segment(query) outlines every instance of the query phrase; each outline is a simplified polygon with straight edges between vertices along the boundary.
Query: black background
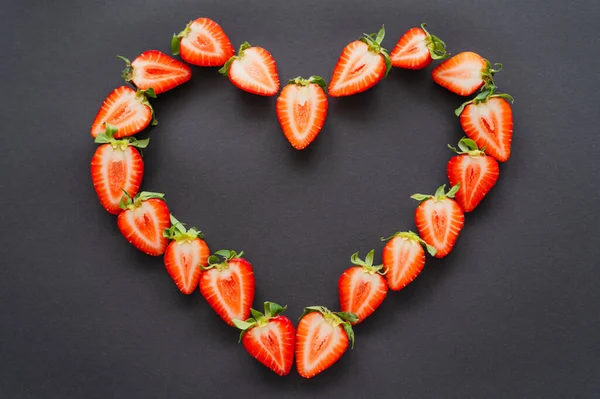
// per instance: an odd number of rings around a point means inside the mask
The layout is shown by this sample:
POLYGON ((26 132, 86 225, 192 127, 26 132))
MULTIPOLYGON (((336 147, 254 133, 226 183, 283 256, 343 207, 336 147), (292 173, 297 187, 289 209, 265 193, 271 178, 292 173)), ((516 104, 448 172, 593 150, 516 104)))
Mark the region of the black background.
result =
MULTIPOLYGON (((0 286, 0 398, 358 397, 455 398, 476 397, 579 398, 596 396, 600 393, 599 257, 598 112, 600 2, 595 1, 525 0, 348 1, 52 1, 4 1, 1 8, 2 74, 0 168, 1 249, 0 286), (251 358, 237 342, 238 332, 222 323, 199 294, 182 296, 167 275, 161 260, 140 254, 120 236, 114 218, 101 209, 90 182, 89 163, 95 147, 89 134, 90 125, 104 97, 121 82, 118 54, 132 58, 148 48, 169 52, 170 37, 200 15, 213 18, 223 26, 236 48, 244 41, 267 48, 275 56, 281 80, 317 74, 328 80, 344 44, 386 25, 385 46, 391 50, 402 33, 424 21, 456 53, 470 49, 505 67, 496 80, 501 89, 515 96, 513 154, 494 189, 475 212, 469 215, 454 252, 443 260, 428 260, 423 274, 405 290, 390 294, 378 312, 356 329, 356 345, 335 366, 309 381, 295 373, 281 379, 251 358)), ((377 88, 351 98, 331 99, 326 126, 314 144, 303 152, 293 151, 281 133, 275 115, 275 98, 260 98, 241 92, 212 69, 193 68, 193 80, 153 101, 160 124, 143 132, 152 139, 145 155, 144 190, 166 192, 171 211, 181 220, 204 231, 210 248, 244 250, 256 269, 258 306, 266 299, 290 306, 286 314, 296 321, 305 305, 337 306, 337 280, 354 252, 383 248, 378 237, 414 227, 412 192, 430 193, 446 181, 447 143, 455 144, 463 133, 453 111, 463 100, 432 83, 429 68, 421 72, 394 70, 377 88)))

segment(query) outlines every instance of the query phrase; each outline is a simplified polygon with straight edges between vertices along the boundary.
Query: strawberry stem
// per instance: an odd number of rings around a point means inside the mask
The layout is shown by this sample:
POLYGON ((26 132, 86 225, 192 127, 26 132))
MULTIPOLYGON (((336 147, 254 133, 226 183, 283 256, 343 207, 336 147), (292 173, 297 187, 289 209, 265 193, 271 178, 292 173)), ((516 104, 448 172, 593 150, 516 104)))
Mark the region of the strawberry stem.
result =
POLYGON ((202 232, 193 227, 189 229, 186 229, 184 224, 175 218, 173 214, 170 214, 171 227, 163 230, 162 235, 166 238, 180 242, 186 241, 191 242, 197 238, 203 238, 202 232))
POLYGON ((435 60, 438 60, 446 58, 450 55, 446 50, 446 46, 445 42, 438 38, 438 37, 431 34, 427 31, 425 23, 421 23, 421 28, 425 33, 427 37, 426 40, 426 45, 429 50, 431 58, 435 60))
POLYGON ((182 31, 178 34, 174 34, 172 39, 171 42, 171 50, 173 55, 179 55, 180 51, 180 46, 181 40, 191 32, 191 26, 194 21, 190 21, 182 31))
POLYGON ((242 341, 244 334, 257 325, 262 326, 266 325, 271 318, 275 317, 284 312, 287 308, 287 306, 282 306, 276 303, 267 301, 264 304, 264 314, 252 308, 251 309, 252 317, 244 321, 237 319, 232 319, 232 321, 237 328, 241 330, 238 343, 242 341))
POLYGON ((378 273, 383 275, 386 272, 382 273, 380 271, 383 267, 383 265, 373 265, 374 254, 374 250, 370 250, 367 254, 364 260, 360 259, 359 252, 357 252, 351 255, 351 260, 352 264, 363 267, 363 268, 367 273, 372 274, 378 273))
POLYGON ((126 82, 131 83, 133 79, 134 75, 134 68, 133 68, 129 59, 119 55, 116 55, 117 59, 121 59, 122 60, 126 63, 126 67, 122 72, 121 76, 126 82))
POLYGON ((436 191, 434 195, 418 194, 412 194, 411 198, 419 201, 423 201, 427 200, 432 199, 437 202, 437 201, 441 201, 447 198, 454 198, 454 196, 460 187, 460 183, 458 183, 452 187, 448 193, 445 193, 445 184, 439 187, 436 191))
POLYGON ((217 268, 220 272, 221 271, 228 268, 228 262, 236 258, 242 258, 244 252, 237 253, 236 251, 230 250, 218 250, 208 257, 208 266, 206 267, 200 266, 203 271, 209 270, 213 268, 217 268), (223 260, 220 259, 222 256, 223 260))
POLYGON ((369 34, 363 33, 363 37, 359 40, 367 44, 368 46, 368 50, 376 54, 379 54, 383 56, 386 66, 386 71, 385 76, 386 78, 392 67, 391 59, 387 50, 381 46, 381 44, 385 36, 385 28, 383 24, 379 31, 376 33, 369 34))
POLYGON ((448 147, 457 154, 460 155, 466 154, 472 157, 485 156, 484 148, 480 149, 474 141, 464 136, 458 143, 459 150, 448 143, 448 147))
POLYGON ((139 140, 134 137, 128 137, 121 139, 115 139, 114 135, 118 130, 116 126, 104 122, 103 124, 106 128, 105 133, 98 134, 94 140, 95 143, 102 144, 109 144, 115 149, 119 149, 123 152, 128 146, 132 146, 137 148, 142 149, 147 147, 150 139, 148 138, 141 140, 139 140))

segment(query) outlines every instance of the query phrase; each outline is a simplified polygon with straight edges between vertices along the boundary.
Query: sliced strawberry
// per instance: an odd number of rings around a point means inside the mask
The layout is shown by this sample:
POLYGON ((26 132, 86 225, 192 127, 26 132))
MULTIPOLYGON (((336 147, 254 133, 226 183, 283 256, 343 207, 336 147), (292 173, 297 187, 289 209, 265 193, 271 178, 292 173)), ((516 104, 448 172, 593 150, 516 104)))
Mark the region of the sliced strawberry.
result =
POLYGON ((209 247, 203 239, 202 233, 193 227, 188 229, 171 214, 170 217, 171 227, 163 231, 163 236, 171 240, 164 254, 164 262, 167 271, 181 292, 188 295, 194 292, 198 288, 201 271, 200 266, 205 267, 209 264, 207 261, 210 254, 209 247))
POLYGON ((173 37, 171 45, 173 55, 180 54, 182 59, 187 62, 194 65, 207 67, 222 66, 236 53, 229 39, 221 27, 213 20, 206 18, 199 18, 187 24, 183 31, 173 37))
POLYGON ((412 231, 406 232, 397 232, 392 236, 381 240, 388 241, 384 247, 382 256, 385 275, 389 288, 394 291, 400 290, 410 283, 419 275, 423 268, 425 263, 425 253, 423 247, 424 245, 433 257, 436 253, 436 249, 428 244, 412 231))
POLYGON ((357 324, 361 322, 375 311, 381 304, 385 298, 388 290, 387 284, 384 278, 380 273, 383 265, 374 266, 373 263, 374 250, 370 250, 364 261, 358 257, 358 251, 351 256, 351 262, 357 266, 347 269, 341 276, 338 282, 338 286, 340 301, 340 307, 343 312, 348 312, 353 313, 357 316, 357 320, 351 324, 357 324))
POLYGON ((238 254, 234 251, 219 250, 209 257, 207 267, 201 269, 206 270, 201 274, 200 283, 200 291, 209 304, 222 319, 230 325, 234 326, 233 319, 246 320, 250 315, 250 311, 254 297, 255 283, 252 266, 248 261, 242 258, 243 252, 238 254), (220 260, 219 255, 225 259, 220 260))
POLYGON ((513 121, 512 110, 509 102, 515 101, 509 94, 494 94, 494 86, 492 90, 484 91, 471 101, 465 103, 460 107, 456 111, 457 116, 460 116, 460 123, 467 136, 473 140, 479 148, 484 148, 486 153, 500 162, 505 162, 509 159, 511 151, 511 144, 513 132, 513 121))
POLYGON ((493 69, 489 61, 485 59, 473 52, 461 52, 437 66, 432 72, 433 79, 436 83, 461 96, 470 96, 483 86, 493 86, 493 75, 501 70, 501 64, 496 64, 499 69, 493 69))
POLYGON ((150 50, 141 54, 131 63, 128 58, 117 56, 127 63, 122 75, 125 81, 133 83, 138 89, 143 90, 153 89, 155 94, 157 95, 172 89, 190 80, 192 75, 191 70, 189 66, 157 50, 150 50))
POLYGON ((143 130, 151 123, 155 126, 157 123, 152 108, 147 97, 155 98, 154 90, 150 89, 145 91, 141 90, 136 91, 127 86, 121 86, 114 90, 104 101, 91 126, 91 135, 95 137, 105 132, 105 123, 115 126, 118 130, 113 137, 120 138, 133 135, 143 130))
POLYGON ((138 140, 132 137, 120 140, 114 139, 114 135, 117 131, 116 127, 106 123, 106 132, 97 136, 94 142, 102 143, 95 152, 91 162, 91 175, 94 188, 103 207, 110 213, 115 215, 121 212, 120 202, 124 191, 134 196, 137 194, 142 180, 144 169, 144 163, 140 154, 136 148, 146 148, 150 139, 138 140))
POLYGON ((326 85, 323 79, 317 76, 312 76, 308 79, 304 79, 300 77, 290 80, 289 84, 285 86, 277 100, 276 113, 284 134, 292 146, 299 150, 306 148, 316 137, 322 129, 327 113, 328 105, 328 101, 324 91, 326 85))
POLYGON ((393 66, 398 67, 415 70, 422 69, 430 65, 433 60, 443 59, 447 56, 445 43, 437 37, 430 34, 426 29, 426 24, 421 24, 421 28, 414 27, 406 32, 399 40, 396 46, 390 54, 390 58, 393 66))
POLYGON ((163 231, 170 227, 170 212, 164 200, 164 194, 160 193, 142 192, 131 198, 127 192, 123 197, 121 206, 123 210, 118 216, 118 227, 121 232, 130 243, 141 251, 149 255, 156 256, 162 255, 165 251, 169 243, 169 239, 162 235, 163 231))
POLYGON ((364 35, 360 40, 353 41, 344 48, 336 65, 328 88, 329 95, 333 97, 347 96, 362 92, 376 85, 379 81, 385 77, 391 68, 391 63, 387 51, 381 47, 381 43, 385 35, 385 30, 383 26, 377 34, 364 35))
POLYGON ((280 83, 275 61, 271 54, 263 48, 259 47, 254 47, 245 41, 241 46, 237 55, 231 57, 219 71, 223 75, 228 76, 230 80, 234 85, 242 90, 255 94, 263 96, 273 96, 279 91, 280 83))
POLYGON ((476 143, 472 140, 467 138, 462 138, 458 144, 459 150, 450 146, 458 155, 450 159, 447 166, 447 170, 449 181, 452 186, 459 184, 461 185, 455 196, 456 202, 460 205, 464 212, 471 212, 480 202, 489 191, 493 188, 497 181, 499 176, 499 169, 498 162, 490 156, 487 156, 484 151, 479 149, 476 143))
POLYGON ((357 321, 356 314, 341 312, 332 312, 324 306, 312 306, 305 308, 296 332, 296 362, 298 373, 304 378, 311 378, 330 367, 340 359, 347 349, 350 341, 352 349, 354 345, 354 335, 351 324, 357 321))
POLYGON ((290 373, 293 362, 295 345, 295 329, 290 319, 280 314, 287 308, 271 302, 264 302, 265 314, 251 308, 252 317, 244 321, 236 319, 233 322, 237 328, 241 329, 240 339, 248 352, 261 363, 279 375, 284 376, 290 373))
POLYGON ((451 251, 464 225, 464 212, 453 198, 460 186, 459 184, 452 187, 448 193, 445 193, 445 184, 437 189, 434 195, 415 194, 410 197, 422 202, 417 208, 415 214, 415 222, 420 235, 426 243, 432 246, 436 249, 435 257, 442 258, 448 255, 451 251))

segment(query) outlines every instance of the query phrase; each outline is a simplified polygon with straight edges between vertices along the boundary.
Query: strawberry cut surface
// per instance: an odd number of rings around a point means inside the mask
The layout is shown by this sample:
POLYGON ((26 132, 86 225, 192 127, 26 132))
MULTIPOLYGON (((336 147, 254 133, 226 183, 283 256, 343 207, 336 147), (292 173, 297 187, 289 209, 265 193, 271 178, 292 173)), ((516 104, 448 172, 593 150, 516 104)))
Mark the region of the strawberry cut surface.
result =
POLYGON ((230 40, 220 25, 214 21, 208 18, 199 18, 194 21, 190 22, 186 27, 179 35, 175 35, 172 42, 172 51, 174 55, 180 54, 182 59, 188 63, 199 66, 208 67, 222 66, 232 57, 234 56, 235 52, 230 40))
POLYGON ((118 129, 114 136, 116 138, 120 138, 133 135, 143 130, 152 122, 153 116, 152 110, 144 96, 131 88, 126 86, 122 86, 112 91, 104 101, 96 116, 91 128, 91 136, 96 137, 105 131, 105 122, 113 125, 118 129))
POLYGON ((124 190, 134 196, 138 193, 142 179, 144 168, 144 164, 142 158, 139 153, 135 148, 127 146, 125 149, 115 148, 110 144, 105 144, 98 147, 91 161, 91 169, 92 181, 97 194, 103 207, 111 214, 117 214, 121 212, 120 203, 124 190))
POLYGON ((509 159, 511 152, 511 146, 513 131, 513 118, 511 106, 505 98, 493 97, 484 102, 468 104, 460 114, 460 123, 467 136, 473 140, 481 148, 485 148, 485 152, 500 162, 505 162, 509 159))
MULTIPOLYGON (((255 284, 252 266, 249 262, 242 258, 233 258, 220 263, 216 263, 217 266, 211 268, 203 272, 200 279, 200 291, 209 304, 222 319, 227 323, 234 326, 233 319, 245 320, 249 317, 252 304, 254 298, 255 284)), ((211 261, 209 257, 209 267, 211 267, 211 261)))
POLYGON ((327 113, 328 105, 328 101, 323 88, 318 84, 312 82, 319 82, 324 86, 325 84, 320 77, 312 77, 307 80, 300 78, 296 78, 289 84, 285 86, 277 100, 276 107, 277 116, 285 136, 293 147, 299 150, 306 148, 317 136, 323 127, 327 113))
POLYGON ((170 227, 169 212, 167 205, 162 199, 156 198, 151 198, 143 201, 133 201, 135 205, 121 212, 118 217, 118 226, 121 232, 130 243, 143 252, 149 255, 157 256, 163 254, 169 244, 169 240, 163 236, 163 231, 170 227))
POLYGON ((140 54, 130 65, 129 60, 121 57, 128 65, 124 72, 124 78, 128 81, 132 82, 139 90, 146 90, 152 88, 156 95, 163 93, 176 87, 190 80, 192 74, 189 66, 157 50, 150 50, 140 54))

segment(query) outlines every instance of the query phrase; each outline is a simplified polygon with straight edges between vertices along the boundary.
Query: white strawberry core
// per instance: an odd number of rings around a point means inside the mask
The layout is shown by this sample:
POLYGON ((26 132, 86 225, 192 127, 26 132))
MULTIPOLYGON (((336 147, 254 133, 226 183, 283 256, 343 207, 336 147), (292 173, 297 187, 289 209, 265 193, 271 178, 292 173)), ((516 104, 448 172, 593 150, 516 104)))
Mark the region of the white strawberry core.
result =
POLYGON ((179 270, 185 286, 189 287, 192 278, 194 274, 192 269, 198 268, 201 262, 201 251, 199 247, 201 245, 196 241, 191 242, 178 242, 173 245, 173 253, 176 260, 175 264, 179 270))

